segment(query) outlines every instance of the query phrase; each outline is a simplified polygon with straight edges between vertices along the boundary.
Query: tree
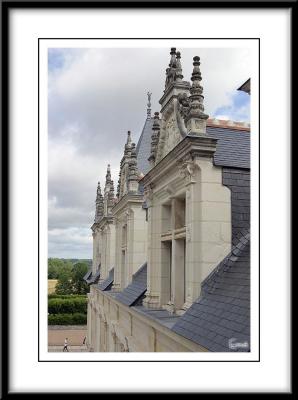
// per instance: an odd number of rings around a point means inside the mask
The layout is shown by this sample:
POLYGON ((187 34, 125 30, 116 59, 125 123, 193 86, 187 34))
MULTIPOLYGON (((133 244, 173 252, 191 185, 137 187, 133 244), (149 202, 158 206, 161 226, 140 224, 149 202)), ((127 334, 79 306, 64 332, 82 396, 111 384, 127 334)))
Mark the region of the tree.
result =
POLYGON ((75 264, 74 265, 72 271, 72 279, 73 293, 78 294, 85 294, 89 292, 88 286, 84 280, 83 279, 84 275, 87 273, 88 269, 88 264, 84 262, 79 262, 75 264))
POLYGON ((57 283, 55 292, 58 294, 72 294, 73 292, 73 286, 72 281, 69 276, 66 272, 62 273, 61 273, 58 279, 58 283, 57 283))
POLYGON ((72 263, 69 261, 56 258, 49 258, 48 261, 48 279, 59 279, 60 275, 67 274, 71 280, 72 275, 72 263))

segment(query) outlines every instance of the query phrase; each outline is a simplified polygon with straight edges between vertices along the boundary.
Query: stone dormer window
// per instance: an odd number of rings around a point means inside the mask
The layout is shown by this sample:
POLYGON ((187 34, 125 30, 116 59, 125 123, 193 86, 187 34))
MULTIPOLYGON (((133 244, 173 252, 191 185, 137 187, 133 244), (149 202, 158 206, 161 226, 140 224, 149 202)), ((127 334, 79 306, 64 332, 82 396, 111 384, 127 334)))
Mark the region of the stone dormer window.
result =
POLYGON ((162 265, 161 276, 164 277, 164 282, 163 287, 166 303, 162 306, 170 311, 182 309, 183 306, 186 300, 185 279, 185 262, 186 254, 185 250, 186 246, 185 242, 186 238, 186 230, 185 219, 186 211, 185 192, 179 196, 173 198, 166 203, 162 205, 162 232, 160 237, 162 249, 162 265))

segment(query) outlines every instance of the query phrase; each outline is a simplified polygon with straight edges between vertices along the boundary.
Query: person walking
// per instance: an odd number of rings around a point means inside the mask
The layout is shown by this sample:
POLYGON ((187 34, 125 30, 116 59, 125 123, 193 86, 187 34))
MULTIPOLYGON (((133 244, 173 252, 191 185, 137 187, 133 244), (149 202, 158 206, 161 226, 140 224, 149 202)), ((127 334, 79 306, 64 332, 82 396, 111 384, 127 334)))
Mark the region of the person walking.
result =
POLYGON ((63 352, 66 351, 68 352, 69 351, 68 348, 68 338, 65 338, 63 350, 63 352))

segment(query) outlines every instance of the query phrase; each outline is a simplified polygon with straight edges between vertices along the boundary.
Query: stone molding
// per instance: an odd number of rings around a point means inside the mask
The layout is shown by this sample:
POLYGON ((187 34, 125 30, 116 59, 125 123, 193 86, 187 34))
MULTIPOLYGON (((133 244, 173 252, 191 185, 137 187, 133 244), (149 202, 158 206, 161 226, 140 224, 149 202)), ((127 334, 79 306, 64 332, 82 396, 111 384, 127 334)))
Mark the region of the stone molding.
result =
POLYGON ((216 150, 217 139, 204 135, 188 135, 170 152, 143 177, 140 181, 144 186, 146 192, 148 189, 148 185, 154 184, 159 181, 162 177, 166 176, 168 172, 174 169, 178 162, 187 163, 186 167, 190 174, 193 168, 190 164, 195 159, 208 159, 212 160, 214 154, 216 150))

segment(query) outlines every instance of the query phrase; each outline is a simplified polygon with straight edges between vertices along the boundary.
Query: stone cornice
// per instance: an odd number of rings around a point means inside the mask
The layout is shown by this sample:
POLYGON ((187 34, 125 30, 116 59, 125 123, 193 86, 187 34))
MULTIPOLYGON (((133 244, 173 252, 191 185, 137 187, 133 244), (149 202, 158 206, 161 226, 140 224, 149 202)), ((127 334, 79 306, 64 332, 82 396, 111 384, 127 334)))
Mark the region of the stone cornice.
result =
POLYGON ((104 218, 103 216, 99 222, 92 223, 94 224, 91 227, 92 231, 94 232, 97 228, 99 229, 103 227, 106 223, 113 223, 113 216, 104 216, 104 218))
POLYGON ((191 160, 198 158, 211 159, 216 151, 216 147, 217 139, 203 134, 201 135, 197 134, 193 135, 189 134, 162 159, 139 181, 145 186, 150 185, 159 180, 160 176, 163 176, 180 162, 185 160, 187 157, 191 160))
POLYGON ((114 206, 112 209, 112 211, 113 215, 117 214, 119 211, 123 210, 126 206, 131 204, 133 203, 138 204, 142 204, 143 202, 143 194, 136 194, 126 193, 114 206))

